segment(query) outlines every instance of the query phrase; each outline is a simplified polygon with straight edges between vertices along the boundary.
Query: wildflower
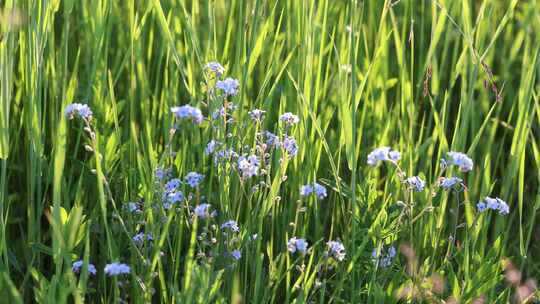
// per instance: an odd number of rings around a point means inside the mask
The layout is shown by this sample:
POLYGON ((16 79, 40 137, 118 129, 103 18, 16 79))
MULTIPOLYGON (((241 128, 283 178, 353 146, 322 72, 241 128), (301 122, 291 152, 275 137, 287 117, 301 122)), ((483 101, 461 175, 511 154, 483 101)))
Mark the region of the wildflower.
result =
MULTIPOLYGON (((83 265, 83 260, 78 260, 72 264, 72 271, 77 274, 81 272, 83 265)), ((88 263, 87 269, 88 273, 92 275, 96 275, 97 271, 94 265, 90 263, 88 263)))
POLYGON ((182 183, 180 179, 176 178, 174 179, 172 179, 165 184, 164 188, 166 192, 171 192, 177 189, 181 184, 182 183))
POLYGON ((137 234, 131 239, 135 242, 135 243, 139 245, 143 244, 145 240, 148 241, 153 241, 153 236, 150 234, 146 234, 142 232, 137 234))
POLYGON ((389 161, 395 163, 401 158, 401 153, 388 147, 379 147, 381 148, 377 148, 370 153, 368 155, 367 164, 371 166, 375 166, 378 162, 383 161, 389 161))
POLYGON ((104 271, 108 276, 115 276, 123 274, 129 274, 131 270, 129 266, 123 263, 113 262, 115 263, 108 264, 105 266, 104 271))
POLYGON ((289 252, 294 253, 298 251, 303 254, 306 254, 308 247, 308 242, 304 239, 298 239, 295 237, 291 237, 287 243, 287 247, 289 252))
POLYGON ((345 254, 345 249, 342 243, 338 241, 328 241, 327 244, 328 249, 327 254, 332 257, 339 261, 343 261, 345 257, 346 253, 345 254))
POLYGON ((211 140, 207 145, 205 149, 205 155, 209 155, 213 153, 218 145, 221 143, 217 142, 219 141, 211 140))
POLYGON ((231 159, 234 158, 238 157, 238 154, 234 151, 231 149, 226 149, 224 150, 218 151, 214 156, 214 162, 217 166, 218 163, 222 163, 231 159))
POLYGON ((218 110, 214 111, 211 118, 215 120, 221 117, 226 117, 227 113, 229 113, 229 118, 227 121, 227 122, 231 122, 234 120, 233 119, 230 115, 237 107, 232 103, 226 103, 225 106, 220 107, 218 110))
POLYGON ((461 179, 456 177, 452 177, 448 178, 442 177, 439 181, 439 186, 446 190, 453 188, 454 186, 462 183, 464 181, 461 179))
POLYGON ((184 200, 185 198, 185 197, 182 191, 173 191, 171 192, 167 192, 165 195, 165 199, 167 202, 172 204, 180 202, 184 200))
POLYGON ((238 169, 240 172, 243 180, 244 179, 249 178, 258 175, 258 173, 260 162, 258 158, 254 155, 251 155, 247 157, 243 156, 239 157, 238 162, 238 169))
POLYGON ((291 157, 296 155, 298 151, 298 147, 295 139, 291 137, 287 136, 286 135, 283 141, 283 147, 289 156, 291 157))
POLYGON ((385 253, 383 249, 380 254, 378 253, 376 248, 373 249, 372 254, 372 259, 374 263, 378 262, 379 266, 383 267, 387 267, 390 266, 393 260, 396 255, 396 251, 395 247, 391 246, 385 253))
POLYGON ((241 252, 242 251, 235 249, 237 250, 233 250, 230 254, 232 258, 233 257, 235 260, 239 260, 242 257, 241 252))
POLYGON ((416 176, 415 176, 407 178, 404 182, 409 186, 409 187, 413 189, 417 192, 420 192, 424 190, 425 186, 425 181, 423 181, 420 177, 416 176))
POLYGON ((200 109, 193 107, 189 105, 186 105, 178 107, 173 107, 171 108, 171 112, 179 119, 191 119, 194 124, 199 124, 203 121, 204 117, 200 109))
POLYGON ((189 172, 185 177, 186 182, 190 187, 194 188, 198 186, 203 179, 204 177, 205 176, 196 172, 189 172))
POLYGON ((300 187, 300 195, 303 196, 308 196, 313 193, 313 186, 309 184, 308 184, 300 187))
POLYGON ((317 198, 322 199, 326 197, 327 195, 327 191, 325 187, 316 182, 313 185, 313 190, 317 197, 317 198))
POLYGON ((286 126, 291 126, 298 123, 299 121, 299 120, 298 116, 293 114, 289 112, 282 114, 279 119, 280 119, 280 121, 284 122, 286 126))
POLYGON ((466 172, 472 170, 473 166, 473 162, 471 158, 470 158, 465 154, 464 153, 451 151, 447 153, 447 155, 448 159, 444 162, 448 165, 455 165, 459 167, 462 172, 466 172))
POLYGON ((65 109, 65 115, 68 119, 72 119, 76 117, 78 117, 87 120, 91 119, 91 118, 93 114, 90 108, 85 104, 76 103, 72 103, 72 104, 67 105, 65 109))
POLYGON ((161 181, 168 176, 169 172, 169 170, 168 169, 164 169, 160 167, 157 167, 154 173, 155 178, 159 181, 161 181))
POLYGON ((229 229, 233 232, 238 232, 239 230, 239 228, 237 222, 233 220, 229 220, 221 225, 221 229, 229 229))
POLYGON ((129 202, 125 204, 124 207, 128 212, 133 213, 140 213, 142 212, 140 203, 134 202, 129 202))
POLYGON ((277 136, 271 132, 267 131, 265 131, 264 134, 266 138, 266 145, 270 147, 274 147, 276 148, 280 146, 280 142, 278 136, 277 136))
POLYGON ((226 96, 234 96, 238 93, 239 84, 238 80, 231 78, 226 78, 225 80, 216 82, 216 87, 224 92, 226 96))
POLYGON ((255 122, 261 122, 266 111, 258 109, 255 109, 248 112, 248 113, 251 119, 255 122))
POLYGON ((209 205, 211 204, 200 204, 195 207, 194 212, 197 217, 203 219, 209 217, 210 215, 209 211, 211 206, 209 205))
POLYGON ((478 212, 483 212, 489 209, 494 210, 499 212, 499 214, 503 214, 504 215, 509 214, 509 207, 507 203, 501 199, 497 197, 497 198, 486 197, 484 200, 485 201, 481 201, 477 204, 477 208, 478 212))
POLYGON ((304 197, 314 194, 316 195, 318 199, 322 199, 326 197, 327 195, 327 191, 325 187, 320 184, 316 182, 312 183, 314 184, 309 184, 301 186, 300 189, 300 195, 304 197))
POLYGON ((214 73, 217 77, 221 77, 225 71, 225 69, 219 62, 215 61, 211 61, 206 64, 205 69, 209 70, 214 73))

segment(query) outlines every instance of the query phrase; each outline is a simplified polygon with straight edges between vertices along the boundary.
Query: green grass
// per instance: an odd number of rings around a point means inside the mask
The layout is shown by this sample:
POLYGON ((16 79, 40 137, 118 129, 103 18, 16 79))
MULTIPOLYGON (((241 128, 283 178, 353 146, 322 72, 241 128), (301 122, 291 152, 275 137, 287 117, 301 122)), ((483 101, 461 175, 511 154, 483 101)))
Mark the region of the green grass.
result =
POLYGON ((0 6, 0 301, 52 303, 74 302, 191 303, 449 303, 451 298, 467 304, 483 296, 487 304, 515 302, 516 287, 505 280, 504 271, 511 260, 524 281, 540 277, 537 216, 540 205, 540 35, 540 4, 535 0, 482 0, 250 1, 126 0, 59 1, 5 0, 0 6), (285 132, 277 120, 285 111, 297 114, 301 121, 289 131, 297 140, 299 153, 289 160, 280 149, 270 154, 266 174, 243 182, 232 165, 219 167, 203 152, 209 139, 224 141, 239 154, 257 146, 257 131, 285 132), (224 101, 210 89, 215 83, 204 70, 205 63, 216 60, 226 66, 225 76, 240 80, 240 92, 233 98, 235 123, 205 121, 199 126, 175 120, 169 107, 190 104, 201 109, 208 118, 224 101), (204 182, 189 201, 170 211, 162 209, 160 186, 153 174, 157 167, 172 168, 174 177, 183 178, 190 170, 205 174, 204 182), (366 163, 368 153, 383 145, 401 151, 400 170, 387 163, 370 168, 366 163), (473 170, 464 174, 455 168, 443 172, 439 160, 449 151, 465 152, 475 161, 473 170), (499 197, 508 202, 511 214, 504 216, 494 212, 477 213, 476 203, 486 196, 499 197), (75 101, 90 105, 94 114, 88 130, 80 119, 68 120, 63 109, 75 101), (299 186, 317 181, 327 187, 329 196, 321 200, 300 197, 299 186), (374 263, 370 252, 394 245, 400 252, 389 268, 374 263), (440 175, 463 177, 467 191, 445 192, 435 186, 440 175), (430 188, 415 194, 399 181, 399 170, 407 176, 420 175, 430 188), (325 257, 327 240, 342 240, 346 250, 346 259, 340 262, 325 257), (287 240, 294 236, 308 239, 311 250, 305 255, 287 253, 287 240), (218 212, 215 218, 194 220, 190 208, 205 200, 218 212), (102 268, 116 260, 131 265, 132 274, 108 278, 102 268), (98 275, 72 273, 72 262, 81 259, 94 264, 98 275), (239 221, 240 233, 224 235, 218 227, 229 218, 239 221), (140 231, 151 232, 155 240, 138 247, 131 238, 140 231), (257 107, 267 111, 263 123, 251 124, 248 111, 257 107), (142 201, 144 212, 135 216, 125 210, 129 201, 142 201), (242 258, 236 262, 225 253, 240 247, 242 258), (397 300, 407 290, 417 298, 397 300))

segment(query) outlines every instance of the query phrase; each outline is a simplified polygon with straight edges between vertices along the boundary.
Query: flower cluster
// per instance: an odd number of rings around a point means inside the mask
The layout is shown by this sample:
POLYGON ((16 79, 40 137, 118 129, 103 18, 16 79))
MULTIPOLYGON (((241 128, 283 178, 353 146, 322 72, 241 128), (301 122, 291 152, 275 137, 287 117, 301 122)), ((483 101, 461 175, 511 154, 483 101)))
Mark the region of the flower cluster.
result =
POLYGON ((183 119, 190 120, 195 124, 200 124, 204 119, 204 117, 200 109, 193 107, 189 105, 183 105, 185 106, 173 107, 172 106, 171 111, 175 116, 175 117, 181 120, 183 119))
POLYGON ((448 177, 450 178, 441 177, 439 180, 439 186, 443 188, 444 190, 448 190, 453 188, 459 185, 463 185, 463 181, 461 178, 455 177, 448 177))
POLYGON ((216 83, 216 87, 222 91, 225 95, 226 96, 233 96, 237 95, 239 87, 239 83, 238 80, 231 78, 227 78, 224 80, 218 80, 216 83))
POLYGON ((445 168, 451 165, 454 165, 459 167, 459 168, 462 172, 466 172, 472 170, 473 166, 473 162, 471 158, 470 158, 465 154, 461 152, 458 152, 452 151, 447 153, 447 159, 442 158, 441 163, 443 168, 445 168))
POLYGON ((315 194, 317 198, 322 199, 324 199, 327 195, 327 191, 325 187, 320 184, 316 182, 314 182, 314 183, 301 186, 300 191, 300 195, 304 197, 308 196, 312 194, 315 194))
POLYGON ((385 253, 383 248, 380 253, 376 248, 373 249, 372 254, 372 261, 382 267, 387 267, 391 265, 393 260, 394 259, 396 255, 396 251, 395 247, 391 246, 386 250, 386 252, 385 253))
POLYGON ((146 234, 143 232, 136 234, 132 239, 136 245, 141 245, 146 241, 153 241, 153 237, 151 233, 146 234))
POLYGON ((501 199, 497 197, 496 198, 486 197, 484 200, 477 203, 477 209, 479 212, 483 212, 489 209, 492 210, 500 212, 498 213, 504 215, 509 214, 509 207, 507 203, 501 199))
POLYGON ((413 176, 406 179, 405 179, 404 183, 410 188, 417 192, 419 192, 423 191, 426 185, 425 181, 421 179, 421 178, 417 176, 413 176))
POLYGON ((186 182, 191 188, 195 188, 201 183, 204 178, 204 175, 201 174, 196 172, 189 172, 185 177, 186 182))
POLYGON ((299 121, 299 120, 298 116, 292 113, 289 112, 285 112, 287 113, 282 114, 279 119, 287 126, 289 127, 298 123, 299 121))
POLYGON ((377 148, 370 153, 368 154, 367 163, 368 165, 373 166, 377 165, 379 162, 384 161, 389 161, 395 163, 399 160, 400 160, 401 156, 400 152, 399 152, 388 147, 379 147, 381 148, 377 148))
POLYGON ((204 219, 209 217, 213 215, 210 213, 210 209, 211 205, 209 204, 204 203, 204 204, 197 205, 194 209, 195 216, 196 216, 201 219, 204 219))
POLYGON ((287 248, 289 252, 294 253, 298 251, 299 252, 304 255, 307 253, 308 247, 308 243, 305 239, 293 237, 288 240, 287 244, 287 248))
POLYGON ((260 163, 259 159, 255 155, 251 155, 249 156, 242 156, 238 158, 238 169, 241 175, 242 179, 245 179, 258 175, 260 163))
POLYGON ((229 220, 221 225, 221 229, 224 230, 228 229, 233 232, 239 232, 239 227, 237 222, 233 220, 229 220))
POLYGON ((104 272, 109 276, 115 276, 124 274, 128 274, 131 272, 131 268, 127 264, 116 262, 108 264, 104 267, 104 272))
POLYGON ((210 62, 208 62, 205 67, 205 69, 214 73, 217 77, 221 77, 224 73, 225 72, 225 68, 218 62, 214 61, 210 62))
POLYGON ((93 114, 91 110, 88 106, 89 105, 78 103, 73 103, 66 106, 65 111, 65 115, 68 119, 72 119, 76 117, 81 118, 86 120, 90 120, 93 114))
MULTIPOLYGON (((78 260, 72 264, 72 271, 77 274, 81 272, 82 268, 84 263, 83 260, 78 260)), ((90 263, 88 263, 87 268, 88 273, 92 275, 96 275, 97 271, 94 265, 90 263)))
POLYGON ((327 244, 327 255, 337 260, 338 261, 343 261, 345 257, 346 254, 344 245, 341 242, 337 241, 328 241, 327 244))

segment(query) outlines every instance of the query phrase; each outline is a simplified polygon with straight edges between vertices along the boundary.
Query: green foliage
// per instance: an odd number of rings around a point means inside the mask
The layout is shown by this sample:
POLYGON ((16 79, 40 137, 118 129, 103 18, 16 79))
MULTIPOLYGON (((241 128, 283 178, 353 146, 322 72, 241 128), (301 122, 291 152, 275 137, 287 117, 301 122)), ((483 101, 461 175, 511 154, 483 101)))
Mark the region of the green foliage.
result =
POLYGON ((540 206, 540 62, 540 6, 536 0, 369 0, 363 1, 229 0, 199 1, 177 0, 80 0, 58 1, 10 0, 0 2, 0 301, 54 303, 72 302, 189 303, 337 303, 450 302, 451 297, 464 304, 484 296, 486 303, 515 302, 516 287, 504 279, 505 259, 513 261, 522 276, 520 284, 540 276, 537 217, 540 206), (244 182, 233 169, 217 168, 203 150, 211 138, 225 141, 230 132, 230 147, 238 151, 256 144, 258 130, 283 131, 276 121, 285 111, 297 114, 301 120, 290 132, 298 141, 299 154, 289 160, 281 149, 270 157, 263 183, 244 182), (169 166, 180 179, 192 170, 205 174, 204 185, 193 194, 200 203, 203 197, 219 212, 215 219, 196 221, 187 207, 178 212, 154 208, 161 199, 154 169, 169 166), (208 120, 197 127, 174 119, 170 107, 189 104, 200 108, 207 117, 225 101, 211 92, 216 80, 205 75, 204 66, 209 61, 220 61, 226 69, 225 75, 240 80, 240 91, 234 99, 236 125, 215 128, 208 120), (438 161, 449 151, 466 152, 476 163, 471 172, 444 171, 438 161), (399 168, 387 164, 371 167, 366 164, 368 152, 385 145, 402 152, 399 168), (486 196, 500 197, 510 204, 510 214, 478 213, 475 204, 486 196), (64 114, 65 107, 72 102, 88 103, 94 114, 91 121, 70 120, 64 114), (322 200, 299 197, 300 186, 317 181, 327 187, 329 196, 322 200), (440 175, 463 177, 467 190, 445 192, 436 186, 440 175), (393 246, 399 249, 397 257, 388 268, 373 262, 371 252, 393 246), (327 240, 342 240, 348 254, 342 263, 327 257, 327 240), (399 174, 422 177, 429 184, 425 192, 413 193, 402 183, 399 174), (130 275, 109 278, 102 270, 110 262, 125 262, 133 268, 130 275), (311 248, 306 255, 288 253, 287 240, 295 235, 307 239, 311 248), (72 273, 72 263, 78 259, 96 265, 98 274, 72 273), (242 229, 234 236, 223 234, 219 227, 226 219, 236 219, 242 229), (264 122, 250 124, 248 111, 255 108, 266 110, 264 122), (138 244, 131 238, 139 232, 152 233, 153 240, 138 244), (127 202, 140 202, 141 214, 126 212, 127 202), (242 258, 234 262, 228 252, 241 247, 242 258), (214 245, 203 240, 218 238, 214 245))

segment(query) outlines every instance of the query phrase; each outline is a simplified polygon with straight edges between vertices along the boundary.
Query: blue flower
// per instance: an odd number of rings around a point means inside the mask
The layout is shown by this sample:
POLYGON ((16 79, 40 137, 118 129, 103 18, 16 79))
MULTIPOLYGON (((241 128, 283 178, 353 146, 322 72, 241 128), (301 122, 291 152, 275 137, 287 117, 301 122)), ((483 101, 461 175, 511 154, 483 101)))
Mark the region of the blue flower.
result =
POLYGON ((170 171, 168 169, 164 169, 160 167, 158 167, 157 169, 156 167, 155 174, 154 172, 155 177, 158 181, 162 181, 164 179, 169 175, 170 171))
POLYGON ((231 257, 232 257, 236 260, 238 260, 242 257, 241 252, 241 251, 236 249, 234 250, 230 253, 231 257))
POLYGON ((261 122, 266 111, 264 111, 259 109, 255 109, 253 110, 248 112, 249 115, 251 119, 255 122, 261 122))
POLYGON ((287 243, 287 247, 289 252, 294 253, 297 251, 303 254, 306 254, 308 249, 308 242, 304 239, 298 239, 295 237, 291 237, 287 243))
POLYGON ((153 237, 152 234, 146 234, 142 232, 137 234, 131 239, 138 245, 142 245, 144 242, 145 241, 153 241, 153 237))
POLYGON ((384 267, 389 267, 392 263, 393 260, 396 255, 396 249, 392 246, 391 245, 385 253, 383 248, 380 253, 378 253, 376 248, 373 249, 372 254, 372 259, 374 263, 378 262, 379 266, 384 267))
POLYGON ((165 199, 167 203, 174 204, 182 201, 186 198, 185 197, 182 191, 173 191, 169 192, 166 192, 165 195, 165 199))
POLYGON ((313 185, 313 190, 317 197, 317 198, 322 199, 326 197, 327 195, 327 191, 325 187, 316 182, 314 182, 313 185))
POLYGON ((375 149, 370 153, 368 154, 367 163, 368 165, 373 166, 377 165, 378 162, 383 161, 389 161, 395 163, 399 160, 400 160, 401 156, 400 152, 399 152, 388 147, 381 147, 375 149))
POLYGON ((415 176, 407 178, 404 182, 409 186, 409 187, 413 189, 417 192, 420 192, 424 190, 425 186, 425 181, 423 181, 420 177, 416 176, 415 176))
POLYGON ((287 126, 291 126, 298 123, 299 121, 299 120, 298 116, 292 113, 288 112, 283 114, 282 114, 279 119, 287 126))
POLYGON ((266 138, 266 145, 270 147, 278 148, 280 145, 280 141, 278 137, 274 133, 267 131, 265 131, 264 134, 266 138))
POLYGON ((210 212, 209 212, 211 205, 209 204, 200 204, 195 207, 194 212, 197 217, 202 219, 207 218, 210 216, 210 212))
POLYGON ((242 179, 245 179, 258 175, 260 163, 259 159, 255 155, 252 155, 248 156, 243 156, 239 157, 238 162, 238 170, 240 171, 242 179))
POLYGON ((477 207, 478 212, 483 212, 489 209, 496 211, 503 215, 509 214, 509 207, 507 203, 501 199, 497 197, 497 198, 486 197, 483 201, 478 202, 477 207))
POLYGON ((326 197, 327 195, 327 191, 325 187, 320 184, 316 182, 315 182, 311 184, 307 184, 300 187, 300 195, 304 197, 314 194, 316 195, 318 199, 322 199, 326 197))
POLYGON ((332 257, 338 261, 343 261, 346 255, 345 248, 341 242, 337 241, 328 241, 327 244, 328 249, 327 254, 331 257, 332 257))
POLYGON ((219 62, 215 61, 211 61, 206 64, 205 69, 209 70, 214 73, 215 73, 217 77, 218 77, 222 76, 225 71, 225 69, 219 62))
POLYGON ((67 105, 65 109, 65 116, 69 119, 73 119, 74 117, 78 117, 87 120, 91 119, 91 118, 93 114, 90 108, 85 104, 76 103, 72 103, 72 104, 67 105))
POLYGON ((439 186, 446 190, 450 189, 457 185, 462 183, 464 181, 461 179, 456 177, 452 177, 448 178, 442 177, 439 181, 439 186))
POLYGON ((313 193, 313 186, 309 184, 308 184, 300 187, 300 195, 303 196, 308 196, 313 193))
POLYGON ((180 179, 176 178, 174 179, 172 179, 165 184, 164 188, 166 192, 171 192, 177 189, 181 184, 182 183, 180 179))
POLYGON ((238 93, 239 84, 238 80, 231 78, 226 78, 225 80, 216 82, 216 87, 224 92, 226 96, 234 96, 238 93))
MULTIPOLYGON (((84 261, 82 260, 78 260, 72 264, 72 271, 77 274, 81 272, 83 265, 84 261)), ((94 265, 90 263, 88 263, 87 269, 88 273, 92 275, 96 275, 97 271, 94 265)))
POLYGON ((173 107, 171 108, 171 112, 179 119, 191 119, 194 124, 199 124, 203 121, 204 117, 200 109, 193 107, 189 105, 186 105, 178 107, 173 107))
POLYGON ((105 266, 104 271, 108 276, 115 276, 123 274, 129 274, 131 270, 131 268, 126 264, 115 262, 114 263, 108 264, 105 266))
POLYGON ((223 230, 225 229, 229 229, 233 232, 238 232, 239 230, 239 228, 237 222, 233 220, 229 220, 221 225, 221 229, 223 230))
POLYGON ((471 158, 470 158, 465 154, 464 153, 451 151, 447 153, 447 157, 449 158, 444 161, 449 165, 455 165, 459 167, 459 168, 462 172, 466 172, 472 170, 473 166, 473 162, 471 158))
POLYGON ((137 202, 127 202, 124 206, 125 210, 126 210, 131 213, 142 213, 141 206, 141 204, 137 202))
POLYGON ((204 177, 205 176, 196 172, 189 172, 185 177, 186 182, 190 187, 194 188, 198 186, 200 184, 204 177))
POLYGON ((285 136, 285 137, 282 144, 283 144, 283 147, 289 156, 290 157, 292 157, 296 155, 298 151, 298 147, 296 141, 293 137, 285 136))
POLYGON ((207 145, 205 149, 205 155, 209 155, 213 153, 218 145, 221 143, 212 139, 207 145))

